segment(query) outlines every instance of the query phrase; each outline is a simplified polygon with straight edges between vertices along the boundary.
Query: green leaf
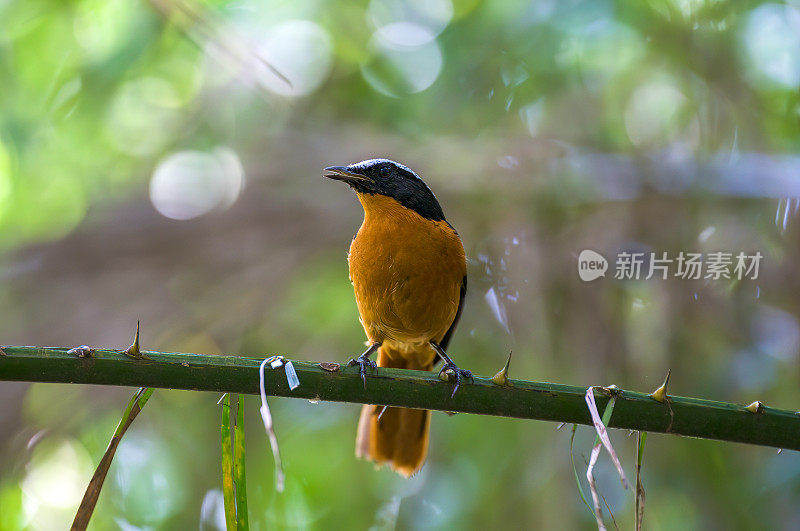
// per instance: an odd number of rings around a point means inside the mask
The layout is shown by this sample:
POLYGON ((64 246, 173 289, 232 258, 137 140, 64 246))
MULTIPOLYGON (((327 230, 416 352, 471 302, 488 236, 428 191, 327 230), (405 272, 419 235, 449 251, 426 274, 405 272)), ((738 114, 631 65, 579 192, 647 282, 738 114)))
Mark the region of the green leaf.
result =
POLYGON ((637 467, 640 468, 642 463, 642 456, 645 443, 647 436, 647 432, 639 432, 639 441, 637 455, 637 467))
POLYGON ((588 502, 584 493, 582 487, 580 480, 574 460, 574 455, 573 451, 574 443, 574 439, 577 428, 577 424, 573 424, 572 430, 572 434, 570 440, 570 454, 573 470, 574 475, 579 493, 582 500, 590 512, 593 520, 595 516, 594 510, 588 502))
POLYGON ((146 388, 141 394, 138 399, 137 403, 140 410, 142 409, 152 395, 155 389, 153 388, 146 388))
POLYGON ((221 430, 221 445, 222 477, 226 525, 228 531, 233 531, 237 530, 237 524, 235 500, 236 496, 233 475, 233 460, 231 440, 231 421, 230 394, 226 393, 223 400, 221 430))
POLYGON ((234 429, 234 443, 233 447, 234 453, 233 459, 234 471, 234 477, 236 492, 236 507, 238 526, 238 530, 245 531, 249 529, 247 504, 246 476, 245 473, 245 440, 243 424, 244 399, 242 395, 238 395, 237 417, 234 429))
POLYGON ((647 432, 638 432, 639 436, 637 451, 636 482, 635 509, 635 530, 638 531, 642 530, 642 525, 645 502, 645 492, 641 478, 641 470, 643 450, 647 436, 647 432))

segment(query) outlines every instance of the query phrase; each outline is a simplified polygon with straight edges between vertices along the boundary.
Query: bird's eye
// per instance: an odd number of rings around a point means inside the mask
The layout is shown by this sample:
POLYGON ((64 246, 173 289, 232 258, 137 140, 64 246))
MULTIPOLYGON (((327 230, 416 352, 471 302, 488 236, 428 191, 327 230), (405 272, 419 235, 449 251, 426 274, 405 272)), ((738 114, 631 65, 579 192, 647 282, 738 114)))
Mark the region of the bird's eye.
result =
POLYGON ((381 177, 386 177, 390 174, 391 170, 390 170, 389 166, 381 166, 379 170, 379 171, 381 177))

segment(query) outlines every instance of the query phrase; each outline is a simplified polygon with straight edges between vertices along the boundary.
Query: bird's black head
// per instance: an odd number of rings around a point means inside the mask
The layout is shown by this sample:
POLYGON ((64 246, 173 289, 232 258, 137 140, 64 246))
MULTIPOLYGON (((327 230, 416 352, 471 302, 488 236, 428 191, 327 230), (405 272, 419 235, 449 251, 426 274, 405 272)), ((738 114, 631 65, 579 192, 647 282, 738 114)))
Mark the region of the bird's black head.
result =
POLYGON ((371 159, 345 166, 336 166, 325 168, 327 178, 344 181, 360 194, 376 194, 383 195, 393 198, 406 207, 413 210, 425 218, 437 221, 445 220, 442 209, 432 192, 416 173, 406 166, 387 159, 371 159))

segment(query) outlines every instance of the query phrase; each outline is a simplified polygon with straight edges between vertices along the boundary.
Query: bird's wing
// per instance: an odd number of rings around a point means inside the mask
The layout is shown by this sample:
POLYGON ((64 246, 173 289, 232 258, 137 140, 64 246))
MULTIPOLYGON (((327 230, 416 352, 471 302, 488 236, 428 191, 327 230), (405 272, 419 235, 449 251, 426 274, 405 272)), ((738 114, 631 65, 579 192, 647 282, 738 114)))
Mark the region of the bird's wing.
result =
POLYGON ((439 344, 442 349, 446 351, 449 343, 462 314, 464 306, 467 287, 467 276, 465 275, 462 280, 460 291, 460 298, 458 308, 456 314, 452 323, 439 344))

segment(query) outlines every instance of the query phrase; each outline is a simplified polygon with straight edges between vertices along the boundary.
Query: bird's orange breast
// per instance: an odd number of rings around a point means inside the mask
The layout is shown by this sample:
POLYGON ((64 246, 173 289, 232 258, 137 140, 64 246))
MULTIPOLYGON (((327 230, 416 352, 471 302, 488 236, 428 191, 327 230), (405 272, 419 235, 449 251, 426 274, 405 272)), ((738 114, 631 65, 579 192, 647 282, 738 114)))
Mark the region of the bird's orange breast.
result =
POLYGON ((454 320, 459 304, 461 284, 466 272, 465 254, 460 238, 447 222, 430 220, 403 206, 397 200, 381 195, 357 194, 365 210, 365 219, 351 245, 348 258, 351 279, 362 323, 370 341, 383 343, 401 351, 417 351, 431 340, 439 342, 454 320))

